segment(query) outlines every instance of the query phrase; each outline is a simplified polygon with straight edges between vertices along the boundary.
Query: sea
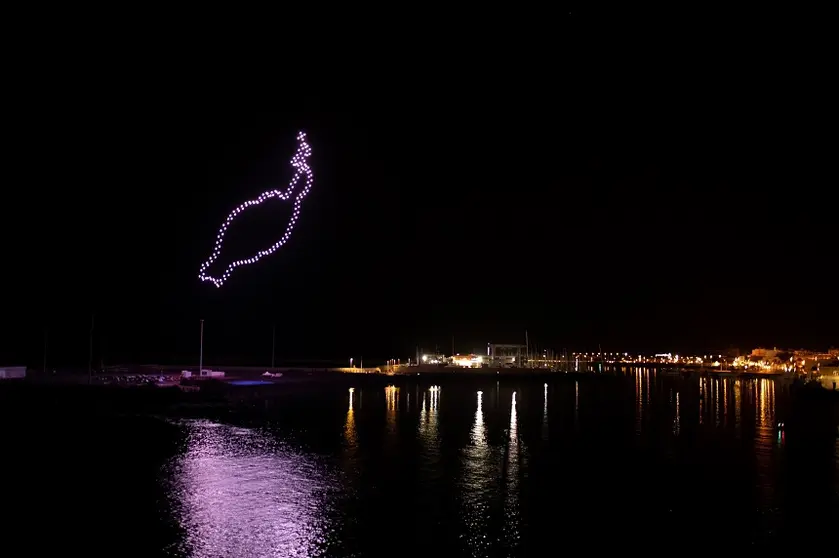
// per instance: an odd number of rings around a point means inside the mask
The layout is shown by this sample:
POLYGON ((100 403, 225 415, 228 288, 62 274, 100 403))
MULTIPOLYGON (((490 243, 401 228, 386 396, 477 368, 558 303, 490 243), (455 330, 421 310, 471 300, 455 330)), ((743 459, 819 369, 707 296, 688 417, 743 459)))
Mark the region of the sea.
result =
POLYGON ((839 531, 839 437, 803 434, 787 429, 789 386, 773 379, 663 377, 652 370, 632 370, 608 376, 573 374, 524 379, 491 377, 438 379, 399 377, 362 382, 315 381, 285 393, 275 389, 269 397, 250 392, 237 405, 168 413, 91 413, 73 409, 17 420, 5 414, 0 443, 2 449, 5 520, 0 552, 7 557, 55 553, 95 556, 191 557, 544 556, 590 554, 605 550, 664 553, 804 550, 835 548, 839 531))

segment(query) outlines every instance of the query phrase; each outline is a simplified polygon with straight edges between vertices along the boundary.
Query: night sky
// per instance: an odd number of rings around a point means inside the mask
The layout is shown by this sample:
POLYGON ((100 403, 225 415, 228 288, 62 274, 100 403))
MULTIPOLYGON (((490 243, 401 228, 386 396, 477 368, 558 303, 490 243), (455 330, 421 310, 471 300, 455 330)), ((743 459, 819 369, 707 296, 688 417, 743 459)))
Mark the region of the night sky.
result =
MULTIPOLYGON (((653 40, 631 52, 586 34, 586 43, 569 52, 566 42, 481 50, 462 45, 462 56, 401 60, 399 65, 331 76, 325 66, 304 88, 281 82, 251 103, 226 90, 188 94, 163 77, 130 88, 125 76, 95 96, 76 91, 24 124, 4 182, 18 184, 7 191, 2 262, 5 283, 0 364, 41 366, 45 328, 49 330, 50 364, 86 366, 91 312, 96 314, 95 362, 192 363, 198 356, 199 319, 205 319, 205 363, 269 364, 273 323, 277 328, 277 359, 407 358, 420 346, 466 352, 490 342, 524 342, 525 329, 539 347, 616 351, 699 351, 760 345, 823 347, 838 343, 836 189, 834 157, 817 125, 819 97, 783 84, 781 69, 769 74, 729 53, 699 49, 681 58, 653 40), (287 185, 298 129, 309 133, 315 181, 289 245, 258 264, 238 270, 221 289, 197 280, 198 267, 210 253, 218 227, 233 207, 267 189, 287 185)), ((277 201, 237 220, 222 260, 270 245, 284 230, 291 207, 277 201)))

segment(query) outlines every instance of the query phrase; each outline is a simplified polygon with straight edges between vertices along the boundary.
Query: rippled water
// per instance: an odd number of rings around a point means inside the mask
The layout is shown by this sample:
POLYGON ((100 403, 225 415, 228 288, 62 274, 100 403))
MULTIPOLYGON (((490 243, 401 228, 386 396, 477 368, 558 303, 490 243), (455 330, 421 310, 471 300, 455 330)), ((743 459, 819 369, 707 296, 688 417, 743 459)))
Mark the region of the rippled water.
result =
MULTIPOLYGON (((73 542, 90 537, 117 554, 142 549, 143 555, 196 557, 331 556, 540 556, 563 551, 709 549, 721 551, 792 544, 802 547, 830 534, 839 520, 839 440, 828 437, 796 440, 775 428, 785 414, 786 388, 770 380, 664 378, 643 370, 633 370, 611 378, 560 378, 543 382, 458 381, 436 386, 406 381, 390 388, 321 386, 295 393, 256 411, 229 414, 224 420, 171 420, 159 427, 133 426, 131 443, 108 449, 108 440, 92 433, 89 444, 100 444, 96 467, 108 471, 99 478, 81 474, 93 518, 91 530, 74 534, 73 542), (109 547, 100 537, 118 539, 109 547)), ((74 471, 91 465, 79 454, 62 456, 74 471)), ((63 502, 68 514, 81 504, 63 502)))
POLYGON ((205 421, 196 421, 183 425, 188 433, 184 454, 164 468, 161 480, 172 498, 172 509, 186 535, 176 547, 180 554, 199 557, 222 556, 314 556, 335 540, 329 519, 335 515, 330 505, 340 497, 340 477, 325 458, 304 454, 257 430, 233 427, 205 421))

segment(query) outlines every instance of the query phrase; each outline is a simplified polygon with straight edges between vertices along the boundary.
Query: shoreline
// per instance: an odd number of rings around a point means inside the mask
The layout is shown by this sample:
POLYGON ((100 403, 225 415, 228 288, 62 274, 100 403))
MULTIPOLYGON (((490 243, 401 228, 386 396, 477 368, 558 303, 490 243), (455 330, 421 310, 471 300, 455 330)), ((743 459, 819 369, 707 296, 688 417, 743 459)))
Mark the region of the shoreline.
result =
POLYGON ((786 374, 729 370, 669 368, 654 366, 607 366, 600 370, 558 370, 531 368, 503 368, 493 367, 471 368, 431 366, 403 366, 363 368, 276 367, 267 371, 265 367, 223 367, 224 376, 215 378, 182 377, 180 373, 188 368, 177 366, 144 365, 133 367, 121 367, 116 371, 99 374, 62 373, 46 376, 36 373, 21 379, 3 380, 0 385, 22 383, 26 385, 64 387, 74 386, 93 387, 109 387, 122 389, 144 387, 161 389, 182 386, 204 386, 211 382, 226 384, 232 389, 258 388, 316 382, 333 382, 344 383, 377 381, 392 382, 407 378, 421 378, 428 381, 471 379, 513 379, 526 380, 531 378, 556 379, 568 378, 579 379, 594 377, 625 377, 640 369, 654 371, 659 378, 686 379, 705 377, 723 379, 745 379, 772 378, 779 381, 793 383, 799 382, 803 379, 786 374), (263 376, 268 371, 280 376, 263 376), (236 386, 236 382, 254 384, 236 386))
MULTIPOLYGON (((487 389, 487 384, 497 384, 525 389, 547 383, 595 386, 602 383, 628 382, 633 378, 625 374, 538 373, 534 374, 453 374, 445 372, 436 374, 407 375, 355 374, 308 375, 277 378, 263 384, 241 386, 213 379, 195 381, 200 385, 200 391, 186 392, 176 386, 160 387, 151 385, 139 386, 43 383, 13 380, 0 381, 0 414, 11 420, 27 420, 49 426, 72 418, 95 422, 119 415, 146 416, 161 416, 169 418, 210 418, 218 420, 241 413, 267 416, 294 403, 298 395, 321 393, 328 399, 343 390, 380 390, 392 385, 402 389, 418 386, 429 387, 440 384, 457 389, 487 389)), ((784 389, 789 395, 789 413, 784 420, 788 430, 802 431, 839 432, 839 390, 834 391, 812 383, 792 382, 784 389)), ((661 376, 656 381, 675 386, 689 396, 697 387, 698 377, 661 376)))

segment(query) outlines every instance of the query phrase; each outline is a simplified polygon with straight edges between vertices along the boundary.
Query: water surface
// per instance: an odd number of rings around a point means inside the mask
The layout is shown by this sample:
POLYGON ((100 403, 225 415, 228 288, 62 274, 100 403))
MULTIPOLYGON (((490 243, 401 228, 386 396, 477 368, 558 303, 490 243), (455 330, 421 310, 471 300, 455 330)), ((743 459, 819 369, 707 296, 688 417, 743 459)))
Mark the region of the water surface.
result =
POLYGON ((33 516, 24 524, 64 534, 63 548, 122 555, 130 551, 147 556, 217 557, 310 556, 528 556, 607 549, 662 551, 715 550, 820 546, 839 520, 839 441, 831 437, 798 439, 776 429, 786 410, 787 388, 772 380, 660 378, 655 372, 631 369, 614 377, 567 376, 541 381, 454 380, 437 386, 403 379, 392 387, 317 385, 243 411, 199 419, 114 419, 40 433, 38 450, 27 436, 5 437, 5 449, 18 460, 17 472, 32 496, 14 498, 20 512, 33 516))

